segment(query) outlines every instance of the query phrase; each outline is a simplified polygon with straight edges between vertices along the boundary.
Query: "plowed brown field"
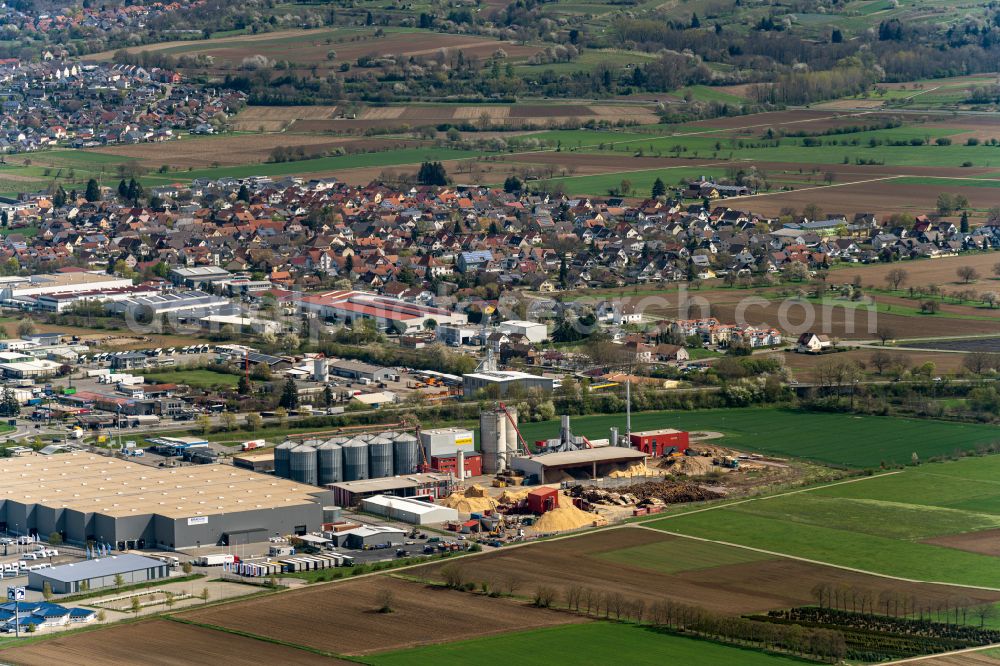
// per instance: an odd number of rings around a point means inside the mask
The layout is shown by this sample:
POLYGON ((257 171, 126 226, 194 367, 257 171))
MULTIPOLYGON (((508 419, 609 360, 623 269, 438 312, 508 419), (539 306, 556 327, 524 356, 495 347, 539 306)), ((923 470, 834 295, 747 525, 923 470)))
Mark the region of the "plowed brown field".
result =
MULTIPOLYGON (((742 564, 711 567, 672 574, 660 573, 637 562, 631 566, 594 557, 600 553, 639 546, 659 541, 669 542, 680 538, 636 527, 625 527, 493 553, 459 562, 470 580, 500 580, 513 574, 520 578, 522 594, 529 594, 539 585, 548 585, 562 590, 572 585, 580 585, 602 592, 619 592, 627 598, 653 601, 667 598, 725 613, 746 613, 813 603, 812 590, 817 583, 830 583, 872 591, 876 596, 885 589, 930 599, 973 597, 979 602, 1000 599, 1000 594, 943 586, 908 583, 780 557, 742 564)), ((411 571, 431 579, 440 579, 441 563, 411 571)))
POLYGON ((349 664, 344 661, 241 636, 166 620, 152 620, 134 624, 120 625, 52 639, 22 647, 15 647, 0 651, 0 662, 28 666, 51 666, 55 664, 114 664, 118 666, 255 666, 261 664, 283 664, 301 666, 349 664))
POLYGON ((925 543, 929 543, 965 551, 1000 557, 1000 529, 993 529, 938 537, 925 540, 925 543))
POLYGON ((533 608, 523 603, 442 589, 382 576, 322 586, 179 614, 192 621, 246 631, 339 654, 360 654, 501 633, 522 629, 587 621, 572 615, 533 608), (390 590, 393 596, 392 613, 379 614, 377 596, 380 590, 390 590))

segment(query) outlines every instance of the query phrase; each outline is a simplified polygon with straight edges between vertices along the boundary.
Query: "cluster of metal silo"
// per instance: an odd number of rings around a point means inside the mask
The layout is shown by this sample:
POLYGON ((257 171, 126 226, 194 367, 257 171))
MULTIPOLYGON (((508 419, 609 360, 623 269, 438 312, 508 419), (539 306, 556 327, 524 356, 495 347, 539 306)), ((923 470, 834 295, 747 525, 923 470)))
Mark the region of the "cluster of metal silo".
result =
POLYGON ((298 444, 289 440, 275 448, 275 474, 298 482, 323 486, 334 483, 417 473, 420 469, 421 451, 418 438, 410 433, 385 432, 380 434, 361 434, 350 438, 338 437, 327 440, 310 439, 298 444))

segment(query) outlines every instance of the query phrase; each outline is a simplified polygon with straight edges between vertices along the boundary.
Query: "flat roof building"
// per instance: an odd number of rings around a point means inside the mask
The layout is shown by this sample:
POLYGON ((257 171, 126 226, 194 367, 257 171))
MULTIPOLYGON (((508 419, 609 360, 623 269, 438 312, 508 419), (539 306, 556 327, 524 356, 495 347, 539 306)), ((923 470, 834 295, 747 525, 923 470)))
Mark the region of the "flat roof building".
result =
POLYGON ((478 391, 482 390, 486 392, 488 397, 504 397, 511 391, 511 387, 515 387, 525 393, 533 389, 539 389, 544 392, 552 392, 554 384, 554 379, 519 371, 499 370, 483 371, 463 375, 463 391, 466 398, 475 397, 478 391))
POLYGON ((323 507, 334 503, 330 491, 227 466, 205 465, 174 468, 155 468, 89 453, 69 453, 51 457, 29 456, 0 459, 0 529, 20 534, 61 534, 67 543, 80 544, 90 541, 110 543, 120 550, 149 547, 175 550, 205 545, 222 545, 263 541, 276 534, 300 534, 319 529, 323 522, 323 507))
POLYGON ((604 477, 615 471, 623 471, 637 464, 645 464, 647 453, 623 447, 601 447, 512 458, 511 467, 524 473, 527 484, 557 483, 566 480, 567 476, 574 479, 585 480, 604 477))
POLYGON ((458 520, 458 513, 455 509, 412 498, 378 495, 362 500, 361 509, 367 512, 415 525, 424 525, 458 520))
POLYGON ((140 583, 169 577, 169 565, 163 561, 133 554, 125 553, 116 555, 32 571, 28 575, 28 588, 35 590, 42 590, 46 582, 50 585, 52 592, 59 594, 68 594, 82 591, 81 584, 86 583, 83 590, 94 590, 107 587, 117 587, 116 577, 120 576, 125 585, 140 583))
POLYGON ((327 485, 334 493, 335 504, 342 506, 357 506, 364 499, 378 495, 388 495, 396 497, 408 497, 425 496, 437 499, 446 497, 452 492, 453 478, 450 474, 430 473, 419 473, 402 476, 385 477, 375 479, 340 482, 327 485))

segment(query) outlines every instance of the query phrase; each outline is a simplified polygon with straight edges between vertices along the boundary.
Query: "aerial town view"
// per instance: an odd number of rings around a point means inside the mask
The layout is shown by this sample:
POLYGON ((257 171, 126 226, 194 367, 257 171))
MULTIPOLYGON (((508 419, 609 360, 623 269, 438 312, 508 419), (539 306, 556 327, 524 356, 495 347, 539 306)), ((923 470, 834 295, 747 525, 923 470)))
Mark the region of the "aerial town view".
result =
POLYGON ((292 665, 744 666, 845 665, 1000 666, 1000 3, 981 0, 5 0, 0 14, 0 665, 106 664, 167 666, 292 665))

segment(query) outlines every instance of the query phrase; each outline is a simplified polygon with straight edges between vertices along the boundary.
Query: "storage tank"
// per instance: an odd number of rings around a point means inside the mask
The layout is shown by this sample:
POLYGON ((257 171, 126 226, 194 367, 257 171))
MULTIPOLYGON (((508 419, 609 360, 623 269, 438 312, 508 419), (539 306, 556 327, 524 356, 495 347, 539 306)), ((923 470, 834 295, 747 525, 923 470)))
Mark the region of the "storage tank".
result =
POLYGON ((341 521, 341 507, 332 505, 323 507, 323 523, 333 523, 341 521))
POLYGON ((352 481, 369 479, 368 456, 368 443, 355 438, 343 445, 344 481, 352 481))
POLYGON ((313 363, 313 380, 317 382, 324 383, 329 380, 328 361, 324 358, 316 358, 313 363))
POLYGON ((395 475, 408 475, 418 472, 421 461, 418 438, 410 433, 403 433, 398 435, 393 443, 394 455, 394 463, 393 467, 395 475))
POLYGON ((621 443, 619 437, 619 430, 617 426, 611 426, 609 434, 609 444, 614 447, 621 446, 621 443))
POLYGON ((368 442, 369 466, 369 478, 381 478, 388 477, 393 475, 393 442, 387 438, 381 437, 376 437, 368 442))
POLYGON ((480 418, 480 429, 482 460, 482 466, 484 474, 494 474, 505 469, 506 453, 506 431, 507 421, 502 409, 493 409, 482 412, 480 418))
POLYGON ((275 447, 274 454, 275 475, 282 478, 290 478, 290 451, 297 446, 297 443, 289 440, 282 443, 275 447))
POLYGON ((290 478, 294 481, 311 485, 317 485, 318 480, 317 461, 317 452, 316 448, 307 444, 303 444, 290 450, 290 478))
POLYGON ((341 444, 330 440, 317 447, 317 455, 318 485, 323 486, 328 484, 340 482, 344 480, 343 455, 341 444))
MULTIPOLYGON (((518 419, 518 414, 516 408, 512 407, 508 407, 507 412, 510 418, 509 420, 505 417, 506 454, 504 458, 505 464, 509 464, 512 457, 517 453, 519 447, 517 427, 518 419)), ((500 415, 503 417, 502 410, 500 415)))
POLYGON ((393 431, 385 431, 380 434, 379 437, 387 439, 393 441, 400 436, 400 433, 393 431))

